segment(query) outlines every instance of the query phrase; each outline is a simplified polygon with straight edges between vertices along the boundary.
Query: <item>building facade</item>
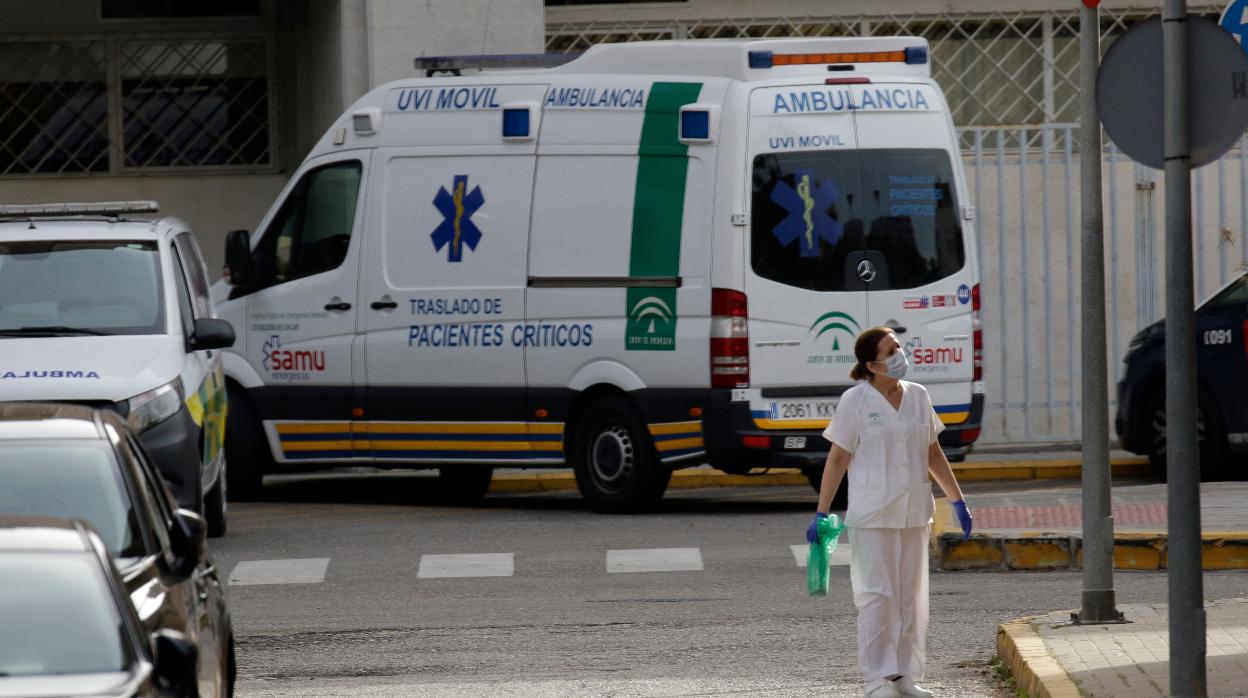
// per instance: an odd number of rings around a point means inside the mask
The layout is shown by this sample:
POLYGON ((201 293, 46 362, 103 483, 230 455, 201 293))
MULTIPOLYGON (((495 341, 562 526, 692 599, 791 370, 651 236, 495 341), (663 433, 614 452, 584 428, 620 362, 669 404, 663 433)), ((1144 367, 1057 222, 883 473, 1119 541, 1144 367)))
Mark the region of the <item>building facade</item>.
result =
POLYGON ((254 228, 312 144, 347 106, 373 87, 391 80, 418 75, 412 61, 420 55, 542 51, 542 0, 311 0, 45 0, 37 3, 0 2, 0 203, 134 199, 156 199, 165 213, 184 217, 197 232, 214 273, 221 265, 225 231, 254 228))

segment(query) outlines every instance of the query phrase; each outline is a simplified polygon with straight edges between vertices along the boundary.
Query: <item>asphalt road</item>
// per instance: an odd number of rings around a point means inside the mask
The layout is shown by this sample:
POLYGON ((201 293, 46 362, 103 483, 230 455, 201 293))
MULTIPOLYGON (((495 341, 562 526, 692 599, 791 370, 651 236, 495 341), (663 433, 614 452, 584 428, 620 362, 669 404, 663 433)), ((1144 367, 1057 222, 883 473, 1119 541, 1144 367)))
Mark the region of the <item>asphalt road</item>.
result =
MULTIPOLYGON (((266 489, 267 502, 231 505, 228 537, 211 542, 213 558, 227 578, 238 646, 240 696, 510 696, 514 695, 675 696, 711 695, 820 696, 862 695, 855 654, 855 617, 846 566, 835 566, 828 598, 809 599, 792 544, 801 544, 815 496, 805 487, 672 490, 657 513, 612 517, 587 511, 574 493, 492 496, 477 506, 446 506, 426 476, 404 473, 350 474, 286 477, 266 489)), ((947 696, 1002 696, 1004 688, 989 670, 998 622, 1078 605, 1079 573, 932 573, 927 686, 947 696)), ((1117 573, 1116 582, 1120 602, 1165 602, 1165 573, 1117 573)), ((1230 572, 1206 574, 1206 597, 1212 599, 1241 595, 1247 575, 1230 572)))

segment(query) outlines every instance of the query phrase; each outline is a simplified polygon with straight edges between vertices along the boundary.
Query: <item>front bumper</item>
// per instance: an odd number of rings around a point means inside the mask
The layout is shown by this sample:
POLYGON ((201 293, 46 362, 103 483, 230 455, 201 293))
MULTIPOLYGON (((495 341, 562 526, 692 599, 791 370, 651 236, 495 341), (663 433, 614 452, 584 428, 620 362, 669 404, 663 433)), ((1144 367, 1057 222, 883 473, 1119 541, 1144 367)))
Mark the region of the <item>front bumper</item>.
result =
POLYGON ((139 441, 154 462, 170 488, 179 506, 200 512, 202 499, 202 482, 199 427, 192 418, 188 409, 184 405, 177 413, 138 435, 139 441))
MULTIPOLYGON (((703 420, 704 438, 708 460, 721 469, 743 470, 752 467, 785 467, 808 468, 822 466, 831 445, 823 438, 821 430, 765 430, 755 425, 748 402, 731 402, 731 390, 713 391, 703 420)), ((970 414, 965 422, 947 425, 938 440, 950 460, 961 460, 969 453, 981 430, 984 408, 984 395, 972 396, 970 414)))

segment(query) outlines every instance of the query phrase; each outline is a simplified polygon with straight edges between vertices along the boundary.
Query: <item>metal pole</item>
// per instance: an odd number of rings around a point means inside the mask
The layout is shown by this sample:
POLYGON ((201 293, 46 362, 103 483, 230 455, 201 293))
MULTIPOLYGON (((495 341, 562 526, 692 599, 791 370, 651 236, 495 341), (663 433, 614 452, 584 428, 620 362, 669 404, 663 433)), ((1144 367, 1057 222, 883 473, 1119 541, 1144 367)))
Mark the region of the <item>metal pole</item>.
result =
POLYGON ((1185 0, 1165 0, 1163 15, 1163 64, 1166 250, 1166 300, 1165 341, 1168 502, 1168 537, 1170 694, 1177 697, 1206 696, 1206 628, 1203 604, 1200 522, 1199 461, 1197 430, 1196 359, 1191 224, 1191 164, 1189 148, 1189 67, 1187 10, 1185 0))
POLYGON ((1082 360, 1082 462, 1083 589, 1081 611, 1075 616, 1079 623, 1121 622, 1123 615, 1116 610, 1113 582, 1113 523, 1110 492, 1108 378, 1106 331, 1102 181, 1102 137, 1095 97, 1096 77, 1100 61, 1099 34, 1099 9, 1084 4, 1081 9, 1080 38, 1081 121, 1080 126, 1081 170, 1082 282, 1081 322, 1084 350, 1082 360))

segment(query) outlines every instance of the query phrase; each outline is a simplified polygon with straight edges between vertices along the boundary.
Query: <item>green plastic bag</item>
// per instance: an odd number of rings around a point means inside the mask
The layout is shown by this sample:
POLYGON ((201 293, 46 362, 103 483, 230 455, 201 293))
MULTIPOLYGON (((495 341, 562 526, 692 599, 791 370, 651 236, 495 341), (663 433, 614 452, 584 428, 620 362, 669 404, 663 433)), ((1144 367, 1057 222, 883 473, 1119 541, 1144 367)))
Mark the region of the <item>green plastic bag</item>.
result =
POLYGON ((808 554, 807 575, 807 590, 810 596, 818 598, 826 596, 829 588, 829 569, 831 553, 835 550, 838 539, 844 527, 838 515, 832 513, 826 518, 820 518, 817 524, 817 541, 810 545, 808 554))

